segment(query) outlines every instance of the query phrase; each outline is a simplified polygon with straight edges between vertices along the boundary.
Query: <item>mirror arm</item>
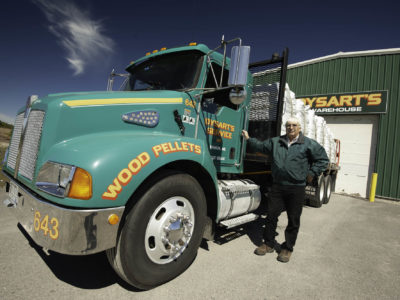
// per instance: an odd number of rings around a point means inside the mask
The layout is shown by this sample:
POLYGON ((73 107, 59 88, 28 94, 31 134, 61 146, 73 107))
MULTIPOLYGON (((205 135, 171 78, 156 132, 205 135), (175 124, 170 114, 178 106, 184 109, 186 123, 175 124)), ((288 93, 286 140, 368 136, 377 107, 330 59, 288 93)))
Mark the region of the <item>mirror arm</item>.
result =
POLYGON ((209 66, 211 70, 211 72, 213 76, 213 78, 215 82, 216 88, 220 87, 218 86, 218 82, 214 71, 212 66, 210 57, 208 55, 207 57, 209 66))
POLYGON ((223 44, 224 48, 224 50, 222 66, 220 81, 220 87, 222 87, 223 82, 223 78, 224 70, 226 62, 226 51, 227 45, 225 41, 224 40, 224 36, 223 34, 221 44, 223 44))

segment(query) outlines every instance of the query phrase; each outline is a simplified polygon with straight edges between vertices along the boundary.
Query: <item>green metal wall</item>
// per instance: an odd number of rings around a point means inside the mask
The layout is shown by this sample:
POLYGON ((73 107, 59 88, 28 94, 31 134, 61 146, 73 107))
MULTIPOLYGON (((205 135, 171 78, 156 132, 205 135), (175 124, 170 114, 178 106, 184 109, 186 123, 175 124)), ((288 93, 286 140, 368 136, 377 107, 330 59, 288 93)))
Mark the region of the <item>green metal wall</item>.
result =
POLYGON ((385 54, 383 55, 371 55, 336 58, 329 60, 297 67, 289 68, 287 79, 290 89, 294 91, 297 95, 306 95, 355 92, 381 90, 388 90, 388 100, 387 113, 380 115, 380 119, 378 131, 378 141, 376 157, 375 170, 378 174, 378 181, 376 195, 379 196, 400 199, 400 89, 399 91, 400 80, 399 76, 400 70, 400 54, 385 54))

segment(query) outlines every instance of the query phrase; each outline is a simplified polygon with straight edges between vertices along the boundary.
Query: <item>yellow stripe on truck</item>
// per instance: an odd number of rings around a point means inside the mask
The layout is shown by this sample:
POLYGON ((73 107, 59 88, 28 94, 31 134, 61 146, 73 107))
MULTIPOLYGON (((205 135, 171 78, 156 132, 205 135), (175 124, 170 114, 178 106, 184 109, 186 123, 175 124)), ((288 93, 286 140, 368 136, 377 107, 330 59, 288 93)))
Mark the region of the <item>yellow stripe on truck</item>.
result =
POLYGON ((70 107, 85 106, 108 105, 132 104, 145 104, 149 103, 156 104, 168 104, 181 103, 183 102, 182 98, 114 98, 110 99, 97 99, 75 100, 64 100, 63 103, 70 107))

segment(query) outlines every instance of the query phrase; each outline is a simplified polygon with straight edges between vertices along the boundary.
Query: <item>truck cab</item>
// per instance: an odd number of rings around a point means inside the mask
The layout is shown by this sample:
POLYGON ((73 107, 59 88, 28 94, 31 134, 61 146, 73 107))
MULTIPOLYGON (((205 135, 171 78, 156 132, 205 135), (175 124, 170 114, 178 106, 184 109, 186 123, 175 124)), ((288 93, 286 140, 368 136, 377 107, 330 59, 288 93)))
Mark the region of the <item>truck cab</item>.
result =
POLYGON ((229 41, 224 41, 214 50, 199 44, 155 51, 128 65, 125 83, 121 91, 111 91, 50 94, 42 97, 30 96, 25 106, 18 111, 11 142, 0 172, 3 186, 9 194, 5 203, 16 216, 21 225, 37 244, 47 250, 72 255, 84 255, 105 251, 114 270, 128 283, 142 289, 148 289, 170 280, 182 273, 192 263, 205 232, 211 233, 215 225, 233 226, 254 220, 257 216, 253 213, 259 206, 261 199, 260 185, 243 173, 255 173, 268 163, 268 158, 246 154, 246 145, 241 133, 244 128, 254 134, 276 134, 280 119, 287 57, 276 55, 270 60, 250 65, 254 69, 271 65, 270 71, 272 77, 265 82, 253 82, 253 75, 248 69, 249 47, 242 46, 240 38, 229 41), (252 90, 261 103, 250 112, 252 90), (275 104, 268 106, 270 113, 265 114, 266 94, 275 104), (226 56, 227 45, 240 43, 232 49, 231 59, 226 56))

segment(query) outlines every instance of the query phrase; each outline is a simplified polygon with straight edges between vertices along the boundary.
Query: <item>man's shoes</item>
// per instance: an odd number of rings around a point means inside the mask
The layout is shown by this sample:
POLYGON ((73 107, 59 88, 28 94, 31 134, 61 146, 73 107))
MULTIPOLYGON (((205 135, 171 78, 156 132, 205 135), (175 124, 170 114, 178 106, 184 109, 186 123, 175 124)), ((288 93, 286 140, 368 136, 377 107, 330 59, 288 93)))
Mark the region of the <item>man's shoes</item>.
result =
POLYGON ((288 250, 283 248, 279 254, 277 258, 278 261, 285 263, 289 262, 291 254, 292 254, 292 252, 288 250))
POLYGON ((266 254, 267 253, 272 253, 274 250, 274 248, 272 248, 265 244, 263 244, 261 245, 255 249, 254 253, 261 256, 266 254))

